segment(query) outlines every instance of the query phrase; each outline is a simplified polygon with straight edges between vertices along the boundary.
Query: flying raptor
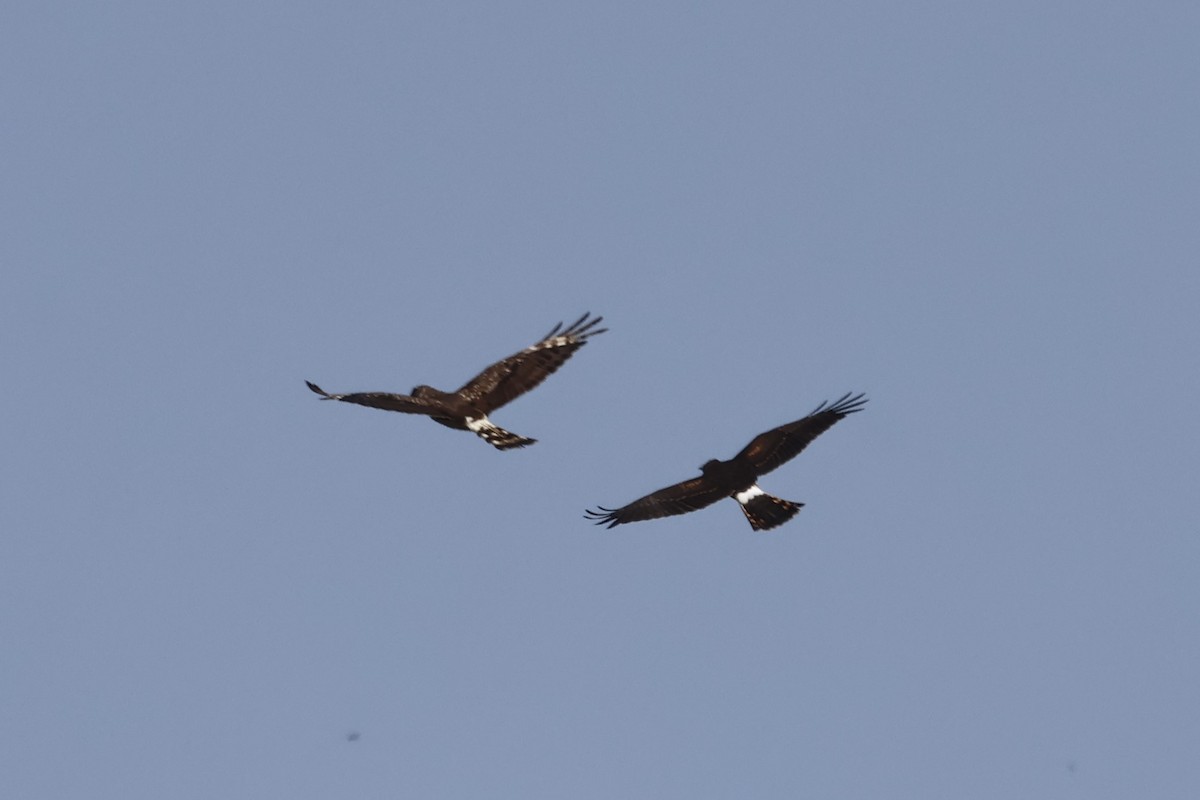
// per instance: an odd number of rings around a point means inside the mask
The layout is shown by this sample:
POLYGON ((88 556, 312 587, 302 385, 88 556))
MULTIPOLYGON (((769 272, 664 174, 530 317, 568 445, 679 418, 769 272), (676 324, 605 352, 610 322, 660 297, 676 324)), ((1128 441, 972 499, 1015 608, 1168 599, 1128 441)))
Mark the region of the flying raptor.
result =
POLYGON ((307 386, 325 400, 337 400, 385 410, 426 415, 444 426, 473 432, 500 450, 523 447, 537 441, 502 429, 491 422, 487 415, 537 386, 553 373, 593 336, 605 332, 607 328, 595 329, 603 317, 589 318, 588 312, 565 328, 561 322, 535 344, 488 367, 456 391, 447 393, 425 385, 416 386, 409 395, 378 392, 363 392, 347 394, 330 394, 312 382, 306 381, 307 386))
POLYGON ((804 504, 775 497, 763 491, 757 484, 758 478, 794 458, 818 436, 847 415, 860 411, 867 401, 864 395, 848 393, 832 404, 822 403, 807 416, 763 433, 756 437, 732 459, 725 461, 711 459, 701 467, 701 476, 664 488, 617 509, 601 508, 585 511, 585 517, 610 528, 621 524, 687 513, 706 507, 727 496, 736 500, 754 530, 769 530, 791 519, 804 504))

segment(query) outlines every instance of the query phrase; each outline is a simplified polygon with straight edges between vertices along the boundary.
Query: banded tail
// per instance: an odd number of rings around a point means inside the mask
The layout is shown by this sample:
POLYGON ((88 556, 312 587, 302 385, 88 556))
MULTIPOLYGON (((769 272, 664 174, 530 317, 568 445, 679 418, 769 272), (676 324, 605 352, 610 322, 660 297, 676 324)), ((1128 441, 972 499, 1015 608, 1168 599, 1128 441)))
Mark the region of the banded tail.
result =
POLYGON ((519 448, 536 443, 536 439, 521 436, 497 426, 485 417, 475 418, 468 417, 466 421, 467 429, 473 432, 490 444, 500 450, 519 448))
POLYGON ((785 500, 766 493, 755 485, 742 492, 736 493, 734 497, 754 530, 770 530, 786 522, 798 513, 803 503, 785 500))

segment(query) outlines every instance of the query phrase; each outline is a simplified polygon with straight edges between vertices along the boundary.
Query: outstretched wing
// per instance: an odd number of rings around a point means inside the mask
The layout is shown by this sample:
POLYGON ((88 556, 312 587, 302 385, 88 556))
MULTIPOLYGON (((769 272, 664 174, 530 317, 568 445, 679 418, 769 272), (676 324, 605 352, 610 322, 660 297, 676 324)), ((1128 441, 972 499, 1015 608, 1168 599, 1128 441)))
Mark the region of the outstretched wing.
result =
POLYGON ((306 381, 307 387, 327 400, 337 400, 385 410, 426 415, 438 415, 445 412, 444 406, 435 401, 398 394, 378 392, 368 392, 345 394, 330 394, 314 383, 306 381))
POLYGON ((621 524, 687 513, 704 508, 729 495, 729 488, 706 477, 702 476, 664 488, 617 509, 599 507, 595 510, 588 509, 584 516, 599 525, 606 525, 611 528, 621 524))
POLYGON ((763 433, 756 437, 736 456, 734 460, 744 460, 750 463, 758 475, 764 474, 782 465, 802 452, 814 439, 847 415, 860 411, 867 401, 864 395, 848 393, 832 404, 822 403, 806 417, 763 433))
POLYGON ((535 344, 490 366, 459 389, 456 394, 486 412, 491 412, 536 387, 571 357, 592 336, 605 332, 607 328, 595 329, 603 317, 590 318, 586 312, 579 320, 564 329, 561 322, 535 344))

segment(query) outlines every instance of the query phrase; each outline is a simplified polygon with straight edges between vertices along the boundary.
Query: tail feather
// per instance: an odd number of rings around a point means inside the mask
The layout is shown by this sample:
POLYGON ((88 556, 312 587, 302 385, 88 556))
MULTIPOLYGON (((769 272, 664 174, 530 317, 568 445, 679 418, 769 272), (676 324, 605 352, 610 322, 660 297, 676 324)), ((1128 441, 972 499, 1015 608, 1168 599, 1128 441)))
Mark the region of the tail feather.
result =
POLYGON ((524 447, 536 443, 536 439, 521 436, 496 426, 476 432, 479 436, 499 450, 504 450, 524 447))
POLYGON ((500 450, 519 448, 536 443, 536 439, 521 436, 499 427, 485 417, 477 419, 467 418, 467 428, 493 446, 500 450))
POLYGON ((762 530, 769 530, 786 522, 796 515, 804 504, 786 500, 768 494, 762 493, 751 497, 744 502, 739 500, 739 504, 753 529, 757 531, 762 530))

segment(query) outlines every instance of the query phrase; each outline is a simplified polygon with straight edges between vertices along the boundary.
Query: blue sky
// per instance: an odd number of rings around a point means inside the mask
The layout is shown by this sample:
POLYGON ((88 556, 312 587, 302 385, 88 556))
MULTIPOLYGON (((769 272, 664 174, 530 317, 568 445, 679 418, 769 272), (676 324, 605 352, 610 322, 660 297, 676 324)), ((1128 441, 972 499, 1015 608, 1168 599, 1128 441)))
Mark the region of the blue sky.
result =
POLYGON ((1200 528, 1196 504, 1200 270, 1200 73, 1194 41, 1200 14, 1191 3, 563 3, 11 4, 1 24, 0 349, 4 368, 0 524, 0 771, 13 798, 646 797, 1193 798, 1200 789, 1200 528), (755 435, 854 389, 872 400, 761 485, 807 507, 782 529, 755 535, 731 501, 687 516, 603 530, 581 519, 584 507, 621 504, 733 454, 755 435), (587 309, 611 327, 536 391, 493 416, 539 444, 506 454, 422 419, 316 401, 305 378, 336 391, 451 387, 587 309))

